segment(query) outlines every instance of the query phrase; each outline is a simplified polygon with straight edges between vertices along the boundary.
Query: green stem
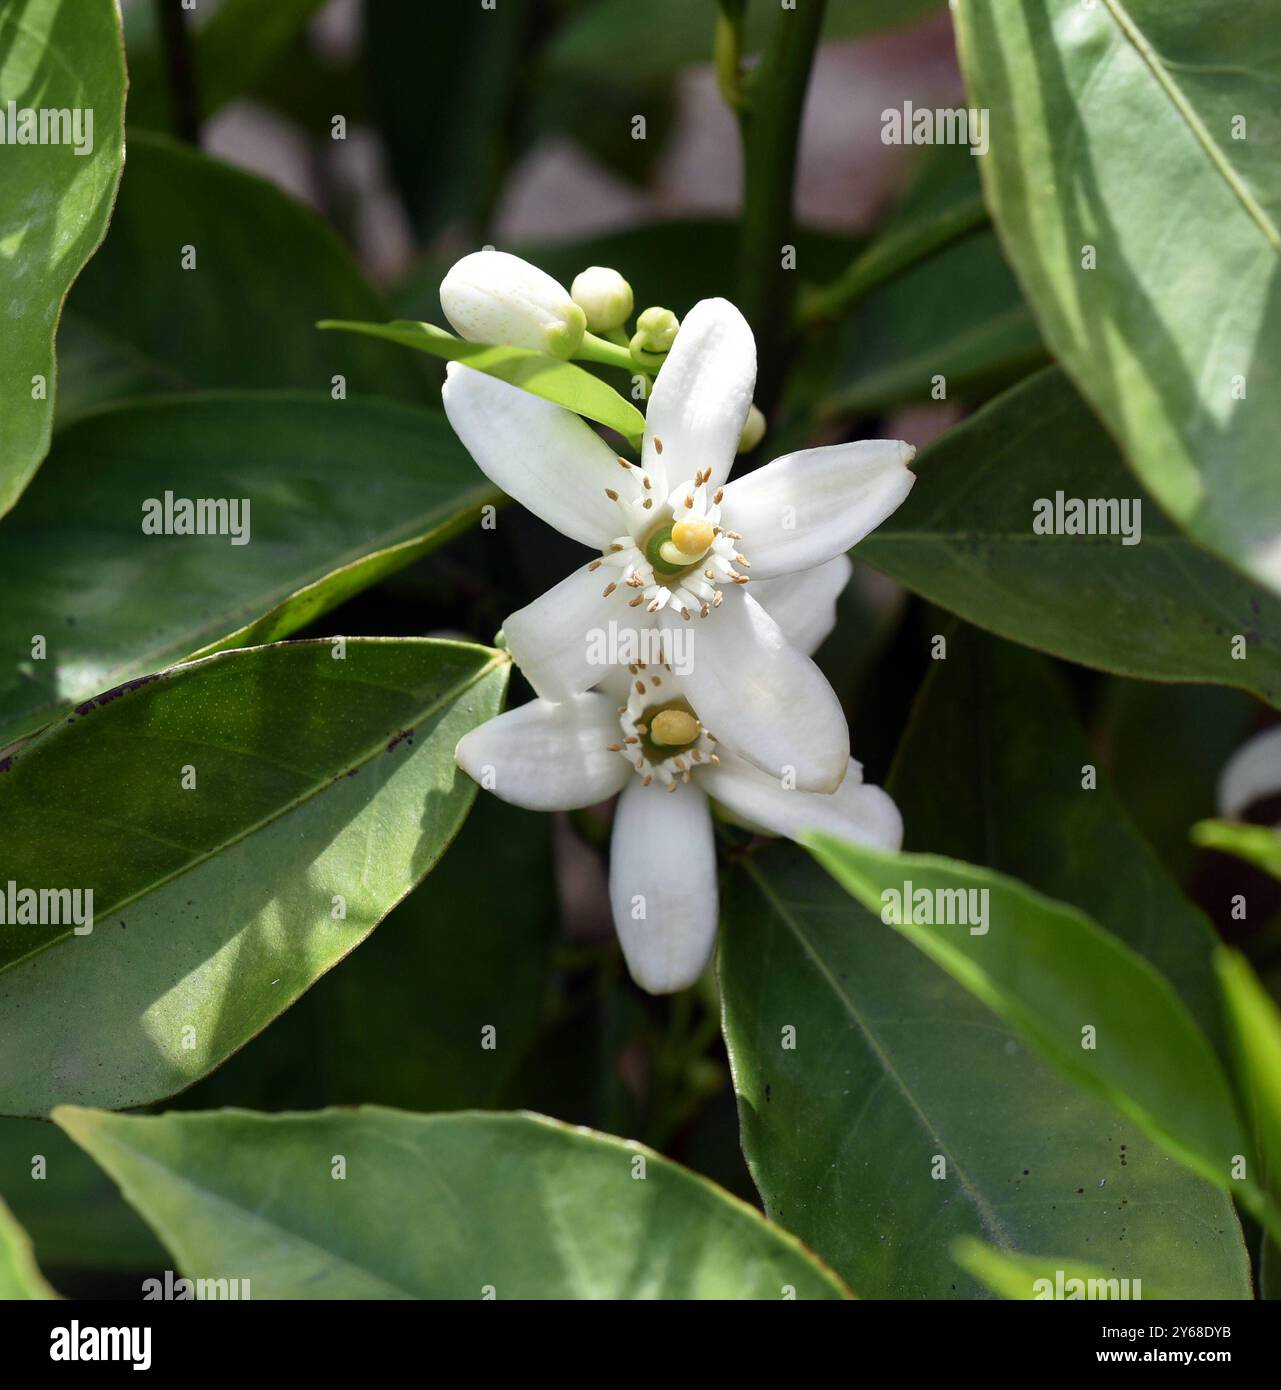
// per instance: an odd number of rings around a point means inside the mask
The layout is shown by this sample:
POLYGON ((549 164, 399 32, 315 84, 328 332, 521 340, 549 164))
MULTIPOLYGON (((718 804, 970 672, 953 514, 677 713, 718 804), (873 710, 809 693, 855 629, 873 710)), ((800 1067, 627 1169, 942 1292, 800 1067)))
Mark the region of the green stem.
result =
POLYGON ((797 310, 796 321, 800 328, 841 317, 872 289, 894 278, 940 248, 971 233, 987 222, 987 212, 982 197, 978 194, 959 202, 928 219, 916 220, 883 236, 854 260, 844 273, 829 285, 814 289, 803 295, 797 310))
POLYGON ((744 175, 744 196, 739 250, 738 303, 755 330, 759 361, 756 400, 767 415, 779 388, 796 280, 796 269, 783 269, 784 245, 794 244, 792 205, 799 131, 808 79, 823 20, 826 0, 796 0, 796 9, 780 9, 769 44, 758 66, 743 83, 739 113, 744 175))
POLYGON ((627 347, 616 344, 587 331, 579 348, 574 354, 575 359, 620 368, 633 375, 643 372, 652 374, 658 371, 664 360, 663 356, 646 353, 635 354, 627 347))

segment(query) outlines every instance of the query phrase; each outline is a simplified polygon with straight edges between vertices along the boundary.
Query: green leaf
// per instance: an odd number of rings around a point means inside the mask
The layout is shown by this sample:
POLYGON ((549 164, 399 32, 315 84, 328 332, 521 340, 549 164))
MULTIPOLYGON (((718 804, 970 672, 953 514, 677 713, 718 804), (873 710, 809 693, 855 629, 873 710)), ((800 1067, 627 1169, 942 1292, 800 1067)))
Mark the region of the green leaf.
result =
POLYGON ((935 662, 919 694, 895 760, 889 787, 905 817, 907 849, 940 853, 995 869, 1053 898, 1073 904, 1146 959, 1170 980, 1200 1028, 1227 1057, 1214 961, 1217 938, 1207 918, 1182 895, 1127 816, 1076 717, 1060 677, 1046 659, 958 624, 947 636, 947 659, 935 662), (1083 787, 1087 767, 1095 769, 1094 785, 1083 787))
POLYGON ((321 393, 210 393, 121 406, 92 416, 60 433, 47 466, 16 513, 0 523, 0 647, 23 656, 0 675, 0 747, 98 692, 177 660, 225 647, 263 644, 289 635, 454 536, 472 522, 481 506, 499 501, 438 413, 380 401, 334 402, 321 393), (145 503, 175 497, 249 499, 249 544, 232 544, 228 536, 149 535, 141 531, 145 503), (31 660, 33 637, 45 638, 44 657, 31 660))
POLYGON ((44 1120, 0 1118, 0 1188, 11 1204, 13 1213, 29 1234, 40 1264, 52 1270, 80 1270, 136 1272, 166 1267, 165 1252, 105 1174, 59 1128, 44 1120), (44 1159, 42 1175, 36 1176, 34 1159, 44 1159))
POLYGON ((10 924, 0 928, 0 1029, 8 1041, 0 1062, 0 1112, 36 1116, 63 1100, 123 1107, 147 1103, 190 1085, 250 1039, 347 953, 427 874, 459 828, 477 790, 453 763, 460 735, 498 713, 510 666, 504 654, 450 641, 375 638, 297 642, 227 652, 107 691, 19 749, 0 772, 5 877, 20 888, 93 890, 93 931, 76 936, 68 923, 10 924))
POLYGON ((398 321, 384 324, 326 320, 318 324, 319 328, 341 330, 406 345, 447 361, 458 361, 613 429, 638 446, 644 427, 644 418, 635 406, 598 378, 573 363, 520 347, 486 345, 462 340, 427 322, 398 321))
POLYGON ((743 1149, 769 1216, 797 1234, 865 1298, 981 1297, 981 1287, 956 1272, 948 1256, 952 1239, 968 1234, 1012 1251, 1057 1249, 1076 1259, 1101 1259, 1128 1278, 1166 1269, 1180 1297, 1249 1298, 1249 1262, 1231 1204, 1221 1193, 1177 1165, 1124 1119, 1054 1074, 960 984, 846 895, 808 856, 793 846, 779 845, 753 855, 729 881, 719 955, 726 1030, 739 1102, 743 1149), (933 1177, 939 1154, 947 1161, 947 1180, 933 1177), (783 1046, 787 1026, 796 1028, 795 1048, 783 1046))
POLYGON ((1117 1300, 1159 1300, 1166 1297, 1140 1276, 1123 1283, 1115 1273, 1099 1266, 1056 1257, 1017 1255, 997 1249, 973 1238, 961 1238, 954 1245, 953 1256, 959 1266, 1002 1298, 1013 1300, 1039 1300, 1059 1298, 1117 1300), (1078 1289, 1071 1281, 1079 1281, 1078 1289))
POLYGON ((6 308, 0 365, 0 516, 11 508, 36 471, 49 446, 57 387, 54 340, 63 304, 73 281, 100 243, 107 226, 123 160, 124 63, 118 10, 112 0, 10 0, 0 15, 0 107, 22 111, 58 111, 94 124, 81 126, 90 148, 78 152, 73 142, 0 145, 4 168, 4 195, 0 207, 0 300, 6 308))
POLYGON ((1218 948, 1217 965, 1230 1032, 1234 1046, 1238 1088, 1255 1137, 1263 1167, 1259 1180, 1275 1200, 1281 1198, 1281 1013, 1244 956, 1226 947, 1218 948))
POLYGON ((1059 371, 1049 369, 1012 388, 922 453, 915 466, 919 481, 906 501, 855 553, 927 598, 992 632, 1079 663, 1150 680, 1205 682, 1241 687, 1274 705, 1281 705, 1281 604, 1190 543, 1135 486, 1102 429, 1059 371), (1038 502, 1054 505, 1059 491, 1067 498, 1140 500, 1142 528, 1138 544, 1123 544, 1121 535, 1057 535, 1032 531, 1038 502), (1246 637, 1248 659, 1233 659, 1233 637, 1246 637))
POLYGON ((1275 467, 1275 442, 1281 430, 1281 192, 1274 172, 1281 133, 1281 65, 1272 0, 1243 0, 1226 21, 1221 7, 1152 0, 1105 0, 1087 9, 1075 0, 1050 0, 1041 6, 960 2, 956 8, 957 33, 970 106, 990 110, 991 149, 981 161, 989 207, 1049 345, 1120 443, 1127 460, 1161 506, 1207 548, 1257 581, 1281 592, 1281 471, 1275 467), (1083 268, 1092 246, 1097 264, 1083 268))
POLYGON ((1193 843, 1203 848, 1231 854, 1281 880, 1281 835, 1275 829, 1245 823, 1208 819, 1195 823, 1190 830, 1190 837, 1193 843))
MULTIPOLYGON (((343 377, 346 394, 426 398, 428 381, 412 360, 381 344, 327 338, 314 331, 315 320, 327 316, 378 319, 386 314, 380 298, 364 280, 347 249, 325 221, 269 183, 151 132, 130 133, 128 162, 109 236, 70 298, 59 345, 74 341, 86 322, 97 344, 113 343, 120 372, 133 376, 133 389, 179 390, 192 388, 290 386, 332 391, 334 377, 343 377)), ((97 389, 71 385, 80 409, 102 398, 97 389)))
POLYGON ((31 1300, 52 1299, 58 1297, 44 1279, 36 1263, 30 1240, 4 1203, 0 1200, 0 1300, 31 1300))
POLYGON ((1044 897, 1001 875, 939 856, 882 853, 817 834, 805 837, 817 859, 868 910, 893 912, 890 892, 962 894, 987 894, 986 928, 980 932, 963 925, 928 925, 906 920, 890 923, 962 983, 1077 1084, 1112 1103, 1191 1170, 1238 1197, 1256 1216, 1281 1230, 1281 1216, 1268 1208, 1254 1178, 1233 1179, 1236 1158, 1248 1152, 1248 1141, 1223 1070, 1213 1050, 1163 976, 1079 911, 1044 897))
POLYGON ((551 951, 560 929, 552 849, 552 820, 545 815, 517 809, 488 794, 479 798, 445 858, 362 946, 237 1055, 181 1098, 184 1111, 235 1105, 269 1110, 367 1102, 433 1111, 498 1106, 505 1087, 531 1053, 550 985, 551 951))
POLYGON ((137 1118, 60 1106, 54 1119, 111 1174, 169 1247, 182 1271, 251 1277, 253 1298, 739 1299, 842 1298, 843 1286, 788 1235, 715 1186, 641 1146, 526 1114, 417 1115, 374 1107, 306 1114, 265 1115, 236 1111, 137 1118), (339 1155, 346 1175, 334 1180, 339 1155))

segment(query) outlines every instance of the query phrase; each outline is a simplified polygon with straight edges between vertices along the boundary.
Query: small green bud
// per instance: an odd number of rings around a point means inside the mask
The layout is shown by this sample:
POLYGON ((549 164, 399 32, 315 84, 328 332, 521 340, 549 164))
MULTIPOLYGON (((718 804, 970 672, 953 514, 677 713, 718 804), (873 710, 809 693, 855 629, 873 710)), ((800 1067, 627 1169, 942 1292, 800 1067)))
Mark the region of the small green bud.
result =
POLYGON ((595 334, 607 334, 623 326, 631 315, 634 305, 632 288, 618 271, 605 267, 591 266, 576 276, 571 287, 571 298, 585 311, 587 330, 595 334))
POLYGON ((663 353, 670 350, 680 326, 679 321, 674 313, 667 309, 655 306, 647 309, 637 318, 637 332, 632 341, 632 347, 654 353, 663 353))
POLYGON ((766 428, 766 421, 764 415, 753 402, 750 408, 737 448, 737 453, 745 453, 755 448, 760 442, 764 435, 766 428))

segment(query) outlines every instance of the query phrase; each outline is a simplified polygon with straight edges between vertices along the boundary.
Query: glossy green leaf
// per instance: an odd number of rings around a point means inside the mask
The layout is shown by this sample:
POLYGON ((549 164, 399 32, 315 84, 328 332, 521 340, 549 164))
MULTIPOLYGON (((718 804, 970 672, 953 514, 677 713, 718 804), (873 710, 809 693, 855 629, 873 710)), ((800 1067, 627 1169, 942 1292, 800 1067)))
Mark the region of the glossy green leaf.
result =
POLYGON ((1258 1181, 1277 1199, 1281 1199, 1281 1013, 1244 956, 1224 946, 1217 953, 1218 974, 1235 1055, 1238 1088, 1255 1137, 1262 1166, 1258 1181))
POLYGON ((62 1106, 54 1117, 112 1176, 169 1247, 184 1274, 250 1277, 253 1298, 728 1299, 841 1298, 843 1287, 790 1236, 703 1179, 638 1145, 527 1114, 416 1115, 374 1107, 306 1114, 264 1115, 241 1111, 134 1118, 62 1106))
POLYGON ((956 1241, 952 1254, 956 1262, 974 1278, 1003 1298, 1013 1300, 1091 1299, 1111 1301, 1158 1300, 1163 1298, 1150 1279, 1146 1281, 1140 1276, 1123 1280, 1113 1271, 1097 1266, 1057 1257, 1014 1255, 971 1238, 956 1241))
POLYGON ((1200 847, 1234 855, 1281 880, 1281 833, 1269 827, 1237 822, 1209 819, 1195 823, 1190 830, 1191 841, 1200 847))
POLYGON ((955 19, 970 105, 990 110, 991 151, 981 161, 989 207, 1050 347, 1104 420, 1149 493, 1201 543, 1257 581, 1281 592, 1281 471, 1275 467, 1275 443, 1281 428, 1281 193, 1274 169, 1281 135, 1281 63, 1274 0, 1172 4, 1165 0, 1050 0, 1037 6, 959 0, 955 19))
POLYGON ((858 555, 929 599, 990 631, 1076 662, 1151 680, 1206 682, 1240 687, 1281 706, 1281 604, 1196 547, 1168 522, 1128 475, 1105 432, 1062 375, 1052 368, 1011 389, 922 453, 914 466, 919 479, 907 501, 858 548, 858 555), (1032 529, 1039 502, 1054 508, 1058 492, 1067 498, 1141 502, 1139 542, 1125 545, 1123 535, 1039 534, 1032 529), (1246 659, 1233 655, 1236 636, 1245 637, 1246 659))
POLYGON ((91 700, 0 764, 0 806, 6 878, 20 889, 93 890, 93 931, 76 936, 63 906, 57 923, 25 924, 9 910, 0 933, 0 1112, 37 1116, 63 1100, 129 1107, 170 1095, 205 1074, 255 1035, 355 946, 430 870, 462 822, 477 789, 456 767, 452 753, 461 734, 498 713, 509 667, 506 655, 461 643, 391 638, 298 642, 226 652, 131 683, 91 700))
POLYGON ((797 847, 778 845, 750 857, 729 882, 719 957, 726 1033, 738 1095, 744 1152, 769 1216, 797 1234, 866 1298, 981 1297, 983 1287, 952 1266, 951 1241, 966 1234, 1012 1251, 1060 1250, 1078 1260, 1100 1259, 1130 1278, 1168 1269, 1175 1293, 1188 1297, 1249 1298, 1249 1262, 1231 1204, 1223 1194, 1172 1162, 1133 1125, 1053 1072, 961 985, 849 896, 797 847), (946 1178, 935 1177, 940 1156, 947 1162, 946 1178))
POLYGON ((44 1279, 36 1263, 30 1240, 4 1203, 0 1200, 0 1300, 52 1299, 58 1297, 44 1279))
MULTIPOLYGON (((82 324, 87 324, 100 360, 104 342, 113 345, 120 372, 132 378, 132 388, 167 390, 283 386, 332 391, 339 376, 346 394, 427 398, 427 381, 413 360, 385 345, 316 333, 315 320, 328 316, 377 319, 386 315, 379 296, 365 282, 346 247, 324 221, 269 183, 152 132, 131 132, 127 165, 109 235, 70 298, 60 337, 81 359, 90 353, 76 343, 82 324)), ((67 419, 103 398, 93 381, 68 384, 67 419)))
POLYGON ((363 945, 239 1053, 180 1099, 184 1111, 231 1105, 265 1109, 371 1103, 430 1111, 497 1106, 510 1080, 527 1060, 537 1037, 550 984, 552 948, 561 931, 553 861, 551 817, 506 805, 493 795, 481 795, 444 859, 363 945))
POLYGON ((119 16, 113 0, 10 0, 0 11, 0 102, 7 127, 10 113, 38 122, 43 112, 60 112, 66 119, 55 132, 59 143, 0 143, 0 301, 5 307, 0 360, 0 516, 15 504, 48 450, 57 385, 54 339, 66 294, 105 233, 122 165, 125 75, 119 16), (80 118, 80 142, 76 143, 76 117, 80 118))
POLYGON ((0 523, 0 647, 23 655, 0 674, 0 747, 97 692, 181 659, 225 647, 256 645, 283 638, 457 534, 501 496, 481 477, 441 415, 389 402, 356 400, 333 402, 323 393, 209 393, 117 407, 87 418, 59 434, 47 466, 16 513, 0 523), (249 499, 249 543, 235 545, 227 535, 144 535, 144 503, 168 492, 179 498, 249 499))
POLYGON ((985 865, 1083 911, 1169 978, 1199 1027, 1226 1054, 1214 960, 1217 938, 1207 918, 1180 893, 1127 815, 1076 716, 1062 681, 1048 660, 959 624, 947 637, 946 659, 935 662, 919 695, 895 760, 890 787, 905 817, 905 847, 985 865))
POLYGON ((644 429, 644 417, 638 409, 607 384, 575 364, 521 347, 491 346, 460 339, 429 323, 403 321, 381 324, 326 320, 317 325, 321 328, 342 330, 411 347, 447 361, 459 361, 615 430, 637 445, 644 429))
POLYGON ((1230 1087, 1216 1055, 1164 977, 1082 913, 994 872, 937 856, 883 853, 817 834, 806 838, 818 861, 868 910, 895 915, 890 892, 928 893, 939 904, 938 894, 986 894, 984 930, 957 924, 933 926, 906 920, 906 902, 891 924, 1010 1024, 1068 1078, 1110 1102, 1194 1172, 1235 1195, 1263 1220, 1281 1230, 1281 1215, 1267 1207, 1255 1178, 1233 1176, 1239 1158, 1250 1150, 1230 1087))

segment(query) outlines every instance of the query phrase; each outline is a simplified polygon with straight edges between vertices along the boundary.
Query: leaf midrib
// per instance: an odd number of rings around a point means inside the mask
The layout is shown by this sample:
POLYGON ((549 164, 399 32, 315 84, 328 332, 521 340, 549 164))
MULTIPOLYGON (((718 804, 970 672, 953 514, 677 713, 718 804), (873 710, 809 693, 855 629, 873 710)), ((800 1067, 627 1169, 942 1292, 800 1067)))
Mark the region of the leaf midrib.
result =
POLYGON ((1125 38, 1152 74, 1157 83, 1223 180, 1275 251, 1281 255, 1281 233, 1213 140, 1197 112, 1173 78, 1163 60, 1135 23, 1121 0, 1104 0, 1105 5, 1125 38))

